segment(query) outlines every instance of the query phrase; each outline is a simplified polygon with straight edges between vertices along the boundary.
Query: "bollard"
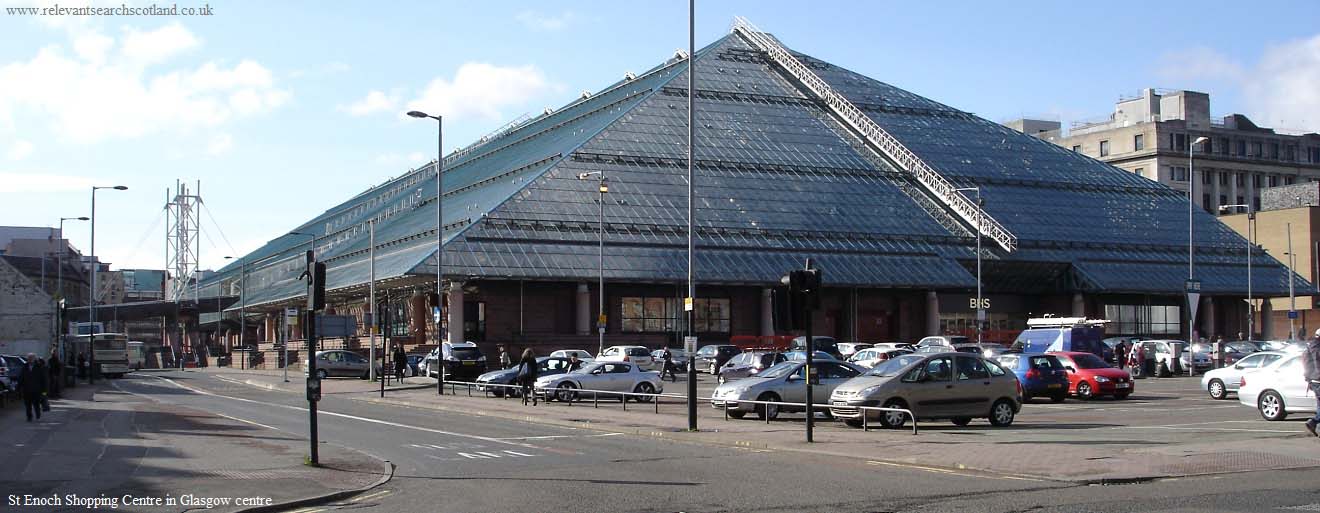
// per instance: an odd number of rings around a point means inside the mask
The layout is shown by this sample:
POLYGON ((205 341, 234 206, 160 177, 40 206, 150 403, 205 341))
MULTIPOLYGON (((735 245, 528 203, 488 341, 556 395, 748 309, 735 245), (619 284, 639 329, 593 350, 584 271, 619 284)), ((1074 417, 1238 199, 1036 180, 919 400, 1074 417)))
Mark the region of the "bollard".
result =
POLYGON ((728 421, 729 420, 728 411, 728 401, 726 400, 723 404, 723 408, 724 420, 728 421))
POLYGON ((655 409, 655 413, 658 414, 659 410, 660 397, 657 393, 657 395, 652 396, 652 398, 655 404, 654 403, 655 409))
POLYGON ((627 409, 627 402, 628 396, 626 395, 620 395, 621 402, 623 406, 623 410, 626 411, 627 409))
POLYGON ((598 409, 598 393, 593 392, 593 403, 594 407, 598 409))
POLYGON ((863 422, 863 428, 864 432, 869 431, 868 417, 867 411, 859 408, 859 412, 861 413, 863 422))
POLYGON ((767 403, 762 405, 765 413, 764 415, 767 426, 771 423, 771 418, 769 410, 770 405, 767 403))

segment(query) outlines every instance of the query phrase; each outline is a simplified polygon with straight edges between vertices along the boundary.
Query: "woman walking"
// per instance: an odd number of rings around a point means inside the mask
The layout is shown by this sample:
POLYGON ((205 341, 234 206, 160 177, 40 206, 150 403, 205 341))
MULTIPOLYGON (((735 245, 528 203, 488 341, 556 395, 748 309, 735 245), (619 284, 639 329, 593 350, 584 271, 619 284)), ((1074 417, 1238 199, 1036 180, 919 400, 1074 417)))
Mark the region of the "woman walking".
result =
POLYGON ((538 376, 538 364, 534 352, 531 348, 526 348, 523 353, 518 364, 519 367, 517 375, 523 397, 523 404, 527 405, 530 396, 531 403, 535 406, 538 399, 533 388, 538 376))

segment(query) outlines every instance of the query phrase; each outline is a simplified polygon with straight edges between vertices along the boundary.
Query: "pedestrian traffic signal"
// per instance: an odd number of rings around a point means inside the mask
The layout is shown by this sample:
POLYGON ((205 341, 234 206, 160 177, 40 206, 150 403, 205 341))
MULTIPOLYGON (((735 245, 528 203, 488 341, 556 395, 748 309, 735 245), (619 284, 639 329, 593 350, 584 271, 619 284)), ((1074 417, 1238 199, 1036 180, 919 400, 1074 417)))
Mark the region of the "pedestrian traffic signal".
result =
POLYGON ((308 310, 317 311, 324 309, 325 305, 326 279, 326 265, 322 262, 314 262, 311 273, 311 280, 310 289, 308 297, 308 310))

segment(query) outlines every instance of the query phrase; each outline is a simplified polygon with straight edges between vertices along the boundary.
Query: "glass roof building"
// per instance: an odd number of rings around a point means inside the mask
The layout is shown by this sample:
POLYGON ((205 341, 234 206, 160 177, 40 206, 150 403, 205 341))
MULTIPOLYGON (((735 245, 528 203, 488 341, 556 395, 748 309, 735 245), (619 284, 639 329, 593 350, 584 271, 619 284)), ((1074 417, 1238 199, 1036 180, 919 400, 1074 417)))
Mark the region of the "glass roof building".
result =
MULTIPOLYGON (((895 157, 773 56, 744 28, 701 48, 695 57, 695 273, 698 286, 697 330, 705 341, 775 334, 767 288, 809 257, 821 268, 828 291, 816 326, 839 339, 912 341, 927 334, 968 331, 974 314, 977 224, 906 162, 895 157)), ((659 344, 676 340, 687 270, 687 57, 682 55, 444 157, 444 279, 450 286, 449 334, 472 340, 595 348, 596 281, 601 273, 606 283, 606 344, 659 344), (578 178, 595 171, 609 178, 601 209, 596 178, 578 178), (604 270, 598 269, 598 229, 603 210, 604 270)), ((1090 158, 810 56, 790 51, 791 57, 899 145, 947 186, 980 188, 985 222, 1003 228, 999 238, 983 238, 983 282, 989 305, 989 340, 1011 337, 1031 315, 1080 315, 1111 319, 1111 334, 1186 336, 1183 289, 1188 276, 1188 204, 1184 194, 1090 158)), ((208 286, 235 294, 245 280, 247 313, 273 312, 303 302, 303 252, 311 247, 327 265, 332 301, 341 314, 364 311, 369 271, 368 223, 375 223, 377 293, 391 318, 385 331, 424 343, 436 276, 435 171, 433 163, 365 191, 290 231, 316 236, 282 236, 221 270, 208 286)), ((1260 249, 1248 254, 1246 240, 1200 209, 1192 209, 1195 273, 1204 295, 1197 332, 1203 336, 1245 330, 1248 258, 1252 259, 1254 297, 1288 295, 1291 272, 1260 249)), ((1297 291, 1311 286, 1297 278, 1297 291)))

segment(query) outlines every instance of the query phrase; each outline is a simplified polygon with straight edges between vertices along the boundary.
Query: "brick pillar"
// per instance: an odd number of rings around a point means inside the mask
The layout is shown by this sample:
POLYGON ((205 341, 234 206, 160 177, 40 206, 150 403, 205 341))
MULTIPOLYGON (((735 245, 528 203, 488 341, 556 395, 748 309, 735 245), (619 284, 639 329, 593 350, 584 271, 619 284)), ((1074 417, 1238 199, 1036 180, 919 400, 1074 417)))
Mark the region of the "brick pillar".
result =
POLYGON ((431 317, 428 307, 425 295, 419 292, 415 292, 409 299, 411 312, 410 321, 410 332, 412 335, 412 343, 417 344, 425 344, 427 341, 427 335, 431 317))
POLYGON ((1200 297, 1201 305, 1199 310, 1200 322, 1200 333, 1209 341, 1213 341, 1216 335, 1223 334, 1216 331, 1216 313, 1215 304, 1212 297, 1206 296, 1200 297))
POLYGON ((1085 300, 1083 294, 1077 291, 1072 298, 1072 317, 1086 317, 1085 300))
POLYGON ((464 283, 459 281, 451 281, 449 285, 448 302, 448 341, 453 342, 461 342, 465 341, 463 332, 464 316, 464 294, 463 289, 464 283))
POLYGON ((926 331, 925 336, 929 336, 940 335, 939 325, 940 317, 938 296, 935 291, 931 290, 926 292, 926 331))
POLYGON ((591 335, 592 318, 590 310, 591 298, 589 287, 586 283, 578 283, 576 293, 576 331, 578 335, 591 335))
POLYGON ((1273 340, 1274 336, 1273 323, 1274 323, 1272 305, 1270 299, 1266 298, 1260 302, 1259 315, 1260 319, 1257 325, 1261 332, 1261 338, 1264 340, 1273 340))
POLYGON ((772 294, 773 289, 769 288, 763 288, 761 296, 761 327, 760 332, 761 336, 771 336, 775 335, 774 324, 774 318, 772 294))

